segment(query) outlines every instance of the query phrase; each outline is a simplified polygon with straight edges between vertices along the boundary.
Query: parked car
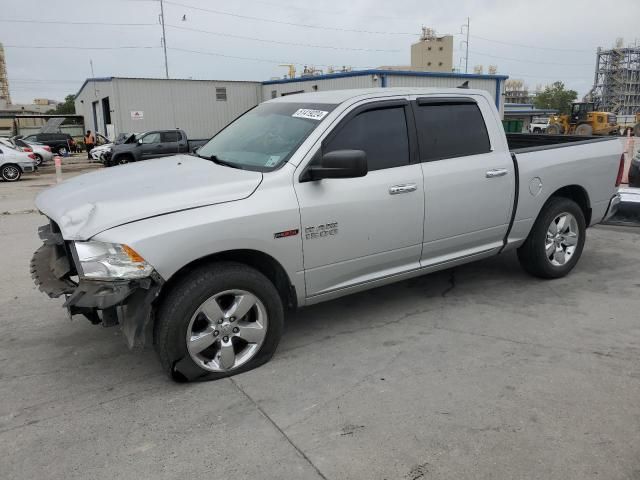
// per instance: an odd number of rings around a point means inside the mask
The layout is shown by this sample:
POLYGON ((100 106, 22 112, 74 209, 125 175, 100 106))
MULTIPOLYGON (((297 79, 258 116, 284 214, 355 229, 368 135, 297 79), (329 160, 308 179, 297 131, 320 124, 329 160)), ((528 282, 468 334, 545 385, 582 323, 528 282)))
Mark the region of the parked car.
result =
POLYGON ((534 117, 528 128, 529 133, 537 133, 535 134, 545 133, 549 124, 549 118, 536 118, 534 117))
POLYGON ((51 148, 47 145, 42 144, 33 142, 29 143, 20 138, 15 138, 17 139, 12 139, 14 144, 18 147, 22 148, 24 152, 26 149, 30 149, 34 154, 36 158, 36 163, 38 167, 44 162, 48 162, 52 161, 54 155, 51 148))
POLYGON ((183 130, 173 130, 162 130, 145 132, 130 138, 124 142, 113 146, 110 153, 105 153, 105 166, 110 166, 119 165, 144 160, 168 156, 180 153, 189 153, 189 145, 186 134, 183 130))
POLYGON ((63 155, 68 152, 74 150, 76 144, 73 138, 69 134, 59 133, 38 133, 22 137, 22 140, 28 143, 40 143, 49 146, 56 154, 63 155))
POLYGON ((114 142, 107 142, 102 144, 95 147, 91 150, 90 154, 93 160, 98 161, 104 163, 107 156, 110 156, 114 145, 118 145, 124 143, 130 139, 135 142, 135 134, 127 133, 120 133, 116 138, 114 142))
POLYGON ((52 297, 67 296, 65 306, 71 315, 82 314, 95 324, 120 325, 129 344, 154 343, 164 370, 176 380, 215 379, 250 370, 270 360, 283 333, 284 309, 312 304, 517 249, 519 260, 526 271, 541 278, 562 278, 574 268, 582 253, 587 229, 615 212, 623 164, 619 140, 515 134, 505 136, 494 101, 487 92, 478 90, 389 88, 315 92, 269 100, 239 117, 198 150, 198 156, 180 155, 77 176, 38 195, 35 205, 50 221, 38 230, 44 242, 30 264, 37 285, 52 297))
POLYGON ((23 173, 33 172, 37 170, 35 156, 32 152, 23 152, 16 148, 8 146, 3 140, 0 144, 0 178, 5 181, 12 182, 20 180, 23 173))
POLYGON ((640 188, 640 151, 638 151, 632 160, 629 168, 628 177, 629 187, 640 188))

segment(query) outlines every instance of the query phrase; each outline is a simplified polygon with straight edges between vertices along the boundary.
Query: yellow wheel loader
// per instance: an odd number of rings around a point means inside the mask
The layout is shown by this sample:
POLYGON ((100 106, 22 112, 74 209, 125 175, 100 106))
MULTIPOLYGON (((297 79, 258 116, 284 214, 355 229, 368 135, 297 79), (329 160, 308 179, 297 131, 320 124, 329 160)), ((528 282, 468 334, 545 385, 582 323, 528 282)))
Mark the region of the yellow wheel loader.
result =
POLYGON ((607 112, 598 112, 594 111, 594 103, 586 102, 577 102, 572 104, 571 113, 567 115, 554 115, 550 117, 550 122, 546 130, 547 134, 555 135, 568 134, 587 136, 596 135, 618 135, 620 127, 617 122, 617 118, 615 114, 607 112))

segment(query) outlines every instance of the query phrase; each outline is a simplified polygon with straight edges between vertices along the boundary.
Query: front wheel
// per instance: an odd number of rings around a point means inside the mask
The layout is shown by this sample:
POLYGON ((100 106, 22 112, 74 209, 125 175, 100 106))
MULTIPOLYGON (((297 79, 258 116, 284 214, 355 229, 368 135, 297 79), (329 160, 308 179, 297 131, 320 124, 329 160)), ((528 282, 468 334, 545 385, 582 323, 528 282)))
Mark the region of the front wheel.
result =
POLYGON ((67 154, 68 150, 67 148, 62 146, 57 149, 58 156, 59 155, 63 156, 67 154))
POLYGON ((584 246, 586 235, 586 224, 584 215, 581 208, 572 200, 561 197, 551 197, 544 206, 537 219, 526 241, 517 251, 520 263, 527 272, 535 276, 543 278, 557 278, 565 276, 572 270, 579 260, 584 246))
POLYGON ((183 278, 168 294, 159 308, 155 328, 155 344, 163 368, 175 381, 212 380, 233 375, 258 367, 266 362, 273 356, 282 334, 284 319, 283 305, 275 286, 261 272, 239 263, 221 262, 200 267, 183 278))
POLYGON ((19 167, 15 165, 11 164, 5 164, 0 170, 0 177, 4 180, 8 182, 13 182, 18 181, 21 177, 21 171, 19 167))

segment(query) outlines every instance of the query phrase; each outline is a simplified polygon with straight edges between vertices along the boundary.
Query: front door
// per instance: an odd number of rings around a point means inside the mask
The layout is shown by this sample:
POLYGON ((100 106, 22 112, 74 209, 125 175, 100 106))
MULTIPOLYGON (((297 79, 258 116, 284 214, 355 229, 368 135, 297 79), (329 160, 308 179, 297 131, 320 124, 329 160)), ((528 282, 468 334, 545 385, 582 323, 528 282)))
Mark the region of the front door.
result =
POLYGON ((424 242, 421 262, 422 266, 434 265, 467 256, 495 253, 501 246, 508 227, 515 191, 515 171, 499 121, 485 98, 481 96, 456 96, 447 98, 425 97, 419 98, 413 103, 425 190, 424 242))
POLYGON ((141 145, 142 149, 141 159, 155 158, 163 155, 163 145, 161 142, 161 137, 160 132, 151 132, 143 136, 141 145))
POLYGON ((305 278, 308 297, 328 293, 418 268, 421 248, 424 207, 422 170, 419 164, 411 162, 412 146, 415 142, 407 121, 407 112, 411 114, 407 100, 370 104, 354 109, 341 122, 322 142, 321 152, 326 153, 337 150, 352 149, 366 151, 369 172, 365 177, 301 182, 296 177, 295 188, 300 206, 303 240, 305 278))

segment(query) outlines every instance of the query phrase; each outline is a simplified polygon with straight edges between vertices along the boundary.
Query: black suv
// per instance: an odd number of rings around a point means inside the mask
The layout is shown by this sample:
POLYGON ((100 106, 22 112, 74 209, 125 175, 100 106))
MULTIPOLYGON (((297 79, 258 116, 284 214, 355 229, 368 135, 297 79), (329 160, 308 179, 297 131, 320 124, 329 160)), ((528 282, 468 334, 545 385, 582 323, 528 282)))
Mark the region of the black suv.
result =
POLYGON ((37 142, 51 147, 52 151, 62 155, 67 152, 75 150, 75 142, 69 134, 59 133, 38 133, 36 134, 29 135, 21 139, 27 142, 37 142))

